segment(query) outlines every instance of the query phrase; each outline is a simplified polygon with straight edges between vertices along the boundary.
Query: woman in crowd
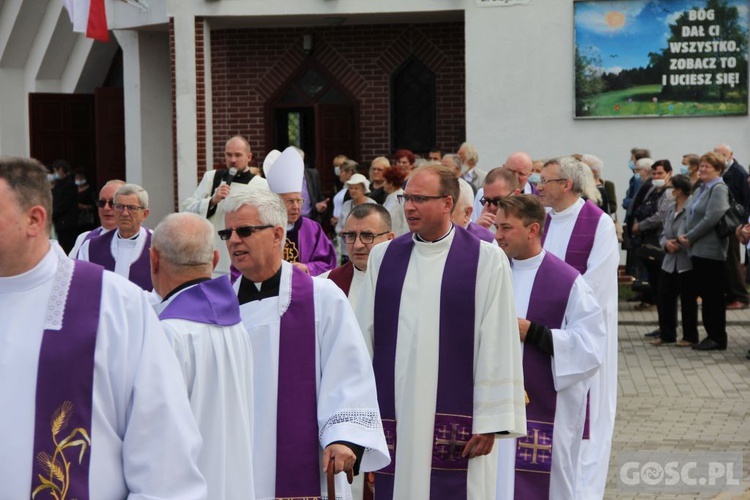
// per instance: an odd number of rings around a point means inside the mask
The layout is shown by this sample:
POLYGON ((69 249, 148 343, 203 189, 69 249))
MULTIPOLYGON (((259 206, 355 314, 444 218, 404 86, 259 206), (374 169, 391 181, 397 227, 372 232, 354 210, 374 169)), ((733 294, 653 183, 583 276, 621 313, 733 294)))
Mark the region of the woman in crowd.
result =
POLYGON ((702 299, 702 318, 708 337, 692 348, 700 351, 717 350, 726 350, 727 344, 725 303, 724 298, 724 262, 727 256, 728 238, 717 235, 716 228, 719 221, 730 207, 728 189, 721 176, 725 166, 723 158, 709 151, 700 158, 699 170, 700 186, 695 192, 687 205, 687 212, 678 241, 688 249, 692 262, 696 286, 696 292, 702 299))
POLYGON ((91 230, 99 225, 97 208, 95 204, 97 198, 93 189, 87 181, 84 169, 76 169, 74 173, 74 177, 77 188, 78 197, 77 201, 78 205, 78 220, 76 230, 78 234, 91 230))
POLYGON ((688 347, 698 343, 697 316, 698 312, 692 264, 686 248, 678 242, 679 230, 685 219, 687 201, 692 191, 692 182, 687 175, 675 175, 671 180, 672 193, 675 203, 668 208, 660 238, 660 245, 666 252, 661 268, 657 298, 660 338, 653 340, 650 344, 657 345, 676 343, 677 311, 677 299, 680 298, 683 337, 676 345, 680 347, 688 347))

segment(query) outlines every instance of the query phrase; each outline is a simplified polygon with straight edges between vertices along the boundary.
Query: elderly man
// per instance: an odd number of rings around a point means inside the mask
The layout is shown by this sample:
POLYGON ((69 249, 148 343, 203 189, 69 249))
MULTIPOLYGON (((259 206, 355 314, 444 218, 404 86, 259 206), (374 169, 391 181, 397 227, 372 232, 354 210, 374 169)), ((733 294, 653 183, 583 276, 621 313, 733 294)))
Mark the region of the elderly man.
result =
POLYGON ((517 176, 510 171, 502 167, 498 167, 490 171, 485 179, 485 183, 481 191, 481 196, 475 199, 474 206, 474 210, 477 215, 475 222, 482 227, 489 230, 494 233, 496 229, 495 225, 495 215, 497 211, 498 201, 505 197, 519 194, 520 192, 517 176))
POLYGON ((271 191, 279 195, 286 205, 287 211, 286 243, 283 254, 284 259, 308 274, 315 276, 335 268, 337 263, 335 249, 319 224, 312 220, 301 216, 302 199, 301 190, 304 166, 301 157, 295 147, 287 147, 283 153, 273 150, 266 157, 263 166, 271 191))
MULTIPOLYGON (((730 235, 727 258, 725 262, 725 293, 726 307, 730 310, 747 309, 750 301, 745 282, 745 277, 740 266, 740 246, 735 235, 730 235)), ((748 172, 734 157, 731 147, 726 144, 719 144, 714 148, 714 152, 722 155, 725 161, 726 168, 722 176, 736 202, 745 207, 746 213, 750 213, 750 184, 748 184, 748 172)))
POLYGON ((461 145, 457 153, 461 160, 463 173, 461 177, 470 184, 475 194, 483 185, 487 172, 477 167, 479 156, 478 152, 474 146, 464 141, 461 145))
POLYGON ((574 499, 581 440, 585 418, 586 399, 592 377, 600 366, 606 343, 606 334, 602 313, 593 292, 578 272, 560 259, 542 249, 541 237, 547 213, 537 197, 532 195, 518 195, 500 200, 497 215, 497 242, 512 261, 513 286, 523 352, 525 389, 528 396, 527 412, 528 432, 525 438, 500 442, 497 499, 530 498, 574 499), (540 445, 541 460, 528 451, 540 445))
POLYGON ((450 220, 456 225, 466 229, 475 236, 484 241, 495 244, 494 234, 487 229, 471 221, 473 209, 474 195, 472 188, 467 182, 460 178, 458 179, 460 190, 459 197, 450 220))
POLYGON ((441 160, 441 164, 446 167, 452 170, 457 177, 461 177, 462 173, 462 164, 461 157, 456 154, 446 154, 441 160))
MULTIPOLYGON (((243 275, 234 285, 238 296, 242 320, 249 333, 254 353, 254 416, 253 457, 256 498, 314 498, 326 494, 324 472, 333 466, 336 471, 378 470, 389 463, 388 453, 379 414, 372 367, 354 315, 344 294, 329 280, 312 278, 300 268, 282 260, 282 251, 286 243, 287 211, 284 203, 276 194, 259 191, 229 197, 226 201, 226 229, 219 234, 226 242, 233 264, 243 275)), ((345 477, 340 474, 336 476, 336 492, 347 497, 348 487, 345 477)))
POLYGON ((117 231, 110 231, 97 237, 84 242, 79 252, 78 259, 95 263, 128 279, 148 292, 154 288, 151 281, 149 262, 149 250, 151 243, 151 231, 142 225, 150 212, 148 206, 148 194, 141 186, 134 184, 124 184, 114 194, 114 209, 117 221, 117 231))
POLYGON ((227 276, 211 279, 213 269, 220 256, 214 247, 214 228, 205 218, 191 213, 169 214, 154 230, 150 252, 151 274, 155 291, 164 299, 156 308, 161 323, 182 367, 186 393, 203 438, 203 446, 198 465, 208 484, 208 499, 254 498, 254 488, 252 459, 253 375, 252 350, 248 334, 241 321, 237 299, 227 276))
MULTIPOLYGON (((217 231, 223 229, 224 218, 221 203, 230 193, 238 192, 253 188, 268 189, 268 184, 264 178, 251 172, 249 166, 253 156, 249 142, 243 136, 235 136, 226 141, 224 153, 226 169, 215 169, 206 172, 193 194, 182 202, 181 211, 196 213, 207 218, 214 226, 217 231)), ((216 236, 215 245, 220 253, 220 259, 215 269, 215 275, 230 274, 230 260, 224 244, 216 236)))
POLYGON ((357 313, 374 363, 380 409, 394 465, 375 475, 378 497, 402 499, 457 498, 480 499, 493 498, 496 480, 495 438, 523 436, 526 432, 520 348, 508 259, 498 248, 475 237, 449 220, 459 191, 457 178, 444 166, 426 166, 415 170, 402 198, 411 233, 372 248, 357 313))
POLYGON ((0 425, 7 430, 0 453, 0 480, 3 498, 60 497, 65 490, 68 498, 135 498, 206 499, 206 485, 196 465, 200 448, 200 436, 185 395, 179 367, 153 311, 142 292, 121 277, 90 264, 69 259, 56 242, 50 242, 52 199, 44 167, 33 159, 1 157, 0 164, 0 324, 0 397, 5 403, 0 414, 0 425))
POLYGON ((514 152, 506 160, 503 166, 516 175, 519 184, 519 188, 522 194, 537 194, 536 189, 532 184, 528 182, 530 176, 532 172, 533 160, 526 152, 514 152))
POLYGON ((590 417, 590 428, 589 439, 584 440, 581 450, 581 473, 577 486, 577 498, 603 498, 610 455, 617 399, 617 323, 618 305, 617 268, 619 264, 619 251, 616 233, 612 219, 591 201, 584 201, 581 197, 586 179, 587 166, 571 157, 562 157, 546 162, 538 185, 540 200, 550 209, 542 242, 544 249, 560 258, 580 272, 588 284, 594 291, 603 312, 607 333, 607 345, 600 370, 592 381, 589 409, 590 417))
POLYGON ((379 204, 365 203, 353 207, 346 221, 341 237, 346 245, 350 260, 345 264, 329 272, 323 273, 320 277, 330 279, 346 294, 353 309, 356 310, 361 287, 367 267, 368 257, 373 246, 392 239, 396 236, 391 229, 391 214, 379 204))
POLYGON ((114 193, 126 182, 115 179, 107 182, 101 189, 96 203, 101 224, 98 228, 80 234, 76 240, 75 244, 68 257, 77 258, 82 244, 86 241, 92 238, 106 233, 116 228, 117 224, 116 214, 114 210, 114 193))

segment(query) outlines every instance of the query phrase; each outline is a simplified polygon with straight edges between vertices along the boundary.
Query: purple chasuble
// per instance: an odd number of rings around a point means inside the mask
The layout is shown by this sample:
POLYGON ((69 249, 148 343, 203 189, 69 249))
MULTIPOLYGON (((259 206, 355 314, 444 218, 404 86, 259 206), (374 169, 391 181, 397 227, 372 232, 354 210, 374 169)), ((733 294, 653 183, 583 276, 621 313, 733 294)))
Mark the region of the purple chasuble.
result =
MULTIPOLYGON (((453 226, 455 233, 444 267, 440 295, 440 317, 438 378, 430 489, 432 495, 438 495, 442 498, 466 498, 468 459, 460 457, 464 447, 472 435, 475 294, 480 245, 480 241, 462 228, 453 226)), ((414 243, 410 232, 391 241, 383 259, 377 280, 374 309, 374 352, 373 363, 383 427, 391 457, 391 464, 376 473, 377 498, 388 499, 393 497, 397 440, 397 428, 395 405, 395 358, 402 290, 414 243)))
MULTIPOLYGON (((151 291, 153 288, 150 272, 150 261, 149 250, 151 243, 151 232, 146 230, 146 241, 141 254, 130 266, 128 279, 146 291, 151 291)), ((119 231, 113 230, 99 237, 92 238, 89 244, 89 261, 101 265, 106 269, 114 272, 116 263, 111 250, 112 240, 119 231)))
POLYGON ((223 276, 199 283, 178 293, 159 315, 159 320, 172 319, 183 319, 200 323, 221 326, 231 326, 241 323, 241 319, 237 297, 227 276, 223 276))
POLYGON ((35 410, 34 460, 32 472, 32 495, 41 498, 57 498, 64 497, 85 500, 89 499, 89 474, 94 370, 96 341, 100 315, 103 269, 99 266, 80 261, 74 261, 74 268, 63 312, 62 327, 58 330, 45 329, 40 350, 36 389, 35 410), (73 292, 85 289, 85 294, 73 292))
MULTIPOLYGON (((528 433, 525 437, 517 439, 514 498, 548 498, 549 494, 553 439, 553 427, 556 408, 557 391, 555 390, 552 369, 552 357, 533 344, 524 344, 523 355, 523 364, 525 387, 529 402, 526 408, 528 433)), ((553 329, 559 329, 562 324, 572 288, 576 278, 581 275, 572 267, 548 251, 537 271, 531 291, 526 319, 553 329)))
POLYGON ((353 263, 350 261, 345 264, 329 272, 328 279, 332 280, 348 297, 354 273, 354 268, 353 263))
POLYGON ((310 276, 316 276, 337 267, 337 260, 335 250, 332 244, 325 234, 321 226, 316 222, 308 218, 301 216, 294 225, 292 229, 287 231, 287 237, 283 255, 284 260, 291 263, 298 262, 305 264, 308 268, 310 276))
POLYGON ((494 234, 487 229, 473 222, 470 222, 466 229, 469 233, 475 236, 481 240, 491 243, 495 242, 494 234))
MULTIPOLYGON (((601 216, 604 212, 592 202, 590 200, 586 200, 579 213, 566 249, 565 262, 573 267, 581 274, 585 274, 587 269, 588 261, 595 240, 596 232, 601 216)), ((547 214, 545 225, 548 229, 551 221, 551 216, 547 214)), ((542 245, 544 245, 547 233, 546 230, 542 237, 542 245)))
POLYGON ((281 318, 279 345, 277 413, 275 498, 295 498, 316 499, 321 497, 318 429, 315 355, 316 343, 313 278, 294 266, 292 270, 291 302, 281 318))
POLYGON ((103 230, 103 227, 100 226, 90 231, 85 237, 83 242, 87 241, 91 239, 99 236, 103 230))
MULTIPOLYGON (((604 212, 590 200, 586 200, 580 211, 572 232, 566 251, 565 262, 574 268, 582 275, 587 271, 588 261, 590 255, 595 241, 596 232, 601 216, 604 212)), ((584 424, 583 439, 588 439, 590 432, 590 409, 589 394, 587 398, 586 419, 584 424)), ((545 225, 548 229, 551 219, 551 215, 547 214, 545 225)), ((547 232, 545 231, 542 237, 542 246, 546 239, 547 232)))

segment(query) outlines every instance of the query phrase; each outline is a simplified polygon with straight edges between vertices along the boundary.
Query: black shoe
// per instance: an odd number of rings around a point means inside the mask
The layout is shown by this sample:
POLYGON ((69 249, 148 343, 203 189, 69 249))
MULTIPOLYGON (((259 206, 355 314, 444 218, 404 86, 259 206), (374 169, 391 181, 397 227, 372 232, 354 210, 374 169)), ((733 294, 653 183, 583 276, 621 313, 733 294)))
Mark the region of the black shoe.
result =
POLYGON ((657 329, 644 335, 645 337, 654 338, 660 337, 661 333, 659 329, 657 329))
POLYGON ((722 346, 710 339, 706 338, 698 344, 693 346, 693 350, 702 351, 721 350, 722 351, 726 350, 726 346, 722 346))
POLYGON ((644 297, 644 295, 642 294, 636 294, 625 300, 628 302, 642 302, 644 297))

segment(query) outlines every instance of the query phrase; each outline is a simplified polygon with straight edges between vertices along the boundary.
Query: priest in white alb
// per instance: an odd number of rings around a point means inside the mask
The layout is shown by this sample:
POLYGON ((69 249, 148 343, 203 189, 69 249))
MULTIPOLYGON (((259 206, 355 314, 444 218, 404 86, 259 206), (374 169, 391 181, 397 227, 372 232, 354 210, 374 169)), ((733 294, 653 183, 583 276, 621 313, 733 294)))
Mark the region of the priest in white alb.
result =
POLYGON ((526 435, 522 366, 510 269, 507 257, 498 247, 480 240, 462 228, 452 224, 450 218, 460 189, 455 174, 446 167, 429 165, 414 170, 402 198, 405 214, 411 233, 372 248, 357 312, 373 361, 383 424, 394 463, 376 474, 375 487, 377 498, 423 500, 434 498, 489 499, 495 496, 497 464, 496 439, 526 435))
POLYGON ((101 225, 93 230, 83 232, 78 236, 72 249, 68 255, 72 258, 77 258, 80 248, 84 242, 94 237, 99 236, 117 228, 117 220, 114 208, 114 193, 126 182, 116 179, 106 182, 100 191, 96 204, 101 225))
POLYGON ((560 259, 542 249, 541 241, 546 215, 545 208, 535 195, 518 195, 500 200, 496 218, 498 244, 512 260, 513 284, 523 356, 524 377, 527 396, 526 408, 528 432, 524 438, 502 441, 499 450, 497 499, 530 498, 547 498, 564 500, 574 498, 587 397, 591 379, 599 368, 606 345, 606 333, 602 313, 592 290, 578 272, 560 259))
POLYGON ((618 295, 617 270, 619 263, 619 246, 613 220, 592 202, 582 200, 582 194, 591 170, 586 165, 571 157, 561 157, 549 161, 544 165, 537 188, 540 199, 549 210, 542 242, 544 249, 560 258, 580 272, 595 294, 603 313, 607 334, 607 346, 599 372, 593 379, 588 407, 588 420, 581 449, 580 478, 578 485, 577 498, 588 499, 599 499, 603 497, 607 478, 616 411, 617 393, 617 349, 618 295))
POLYGON ((141 290, 121 277, 92 264, 69 259, 57 243, 49 240, 52 200, 44 166, 31 159, 0 157, 0 366, 0 427, 6 430, 0 450, 0 496, 4 499, 54 498, 101 499, 206 499, 206 484, 196 465, 202 441, 186 396, 179 366, 154 312, 141 290))
POLYGON ((208 484, 208 497, 214 499, 254 499, 254 488, 252 460, 253 373, 252 350, 248 333, 241 321, 237 297, 227 276, 211 279, 213 269, 220 257, 214 246, 214 227, 204 217, 190 213, 169 214, 154 230, 151 251, 151 273, 155 291, 164 299, 154 307, 182 368, 187 394, 203 439, 203 446, 198 464, 208 484))
POLYGON ((229 197, 225 201, 225 228, 219 235, 225 240, 232 263, 242 274, 234 285, 239 301, 242 320, 249 333, 253 348, 254 379, 253 460, 256 498, 315 498, 328 495, 324 474, 331 468, 336 474, 336 494, 347 499, 352 497, 343 471, 356 473, 377 470, 390 463, 379 412, 373 371, 361 333, 346 297, 331 280, 311 277, 301 269, 281 259, 286 239, 287 211, 281 198, 272 192, 258 191, 229 197))

